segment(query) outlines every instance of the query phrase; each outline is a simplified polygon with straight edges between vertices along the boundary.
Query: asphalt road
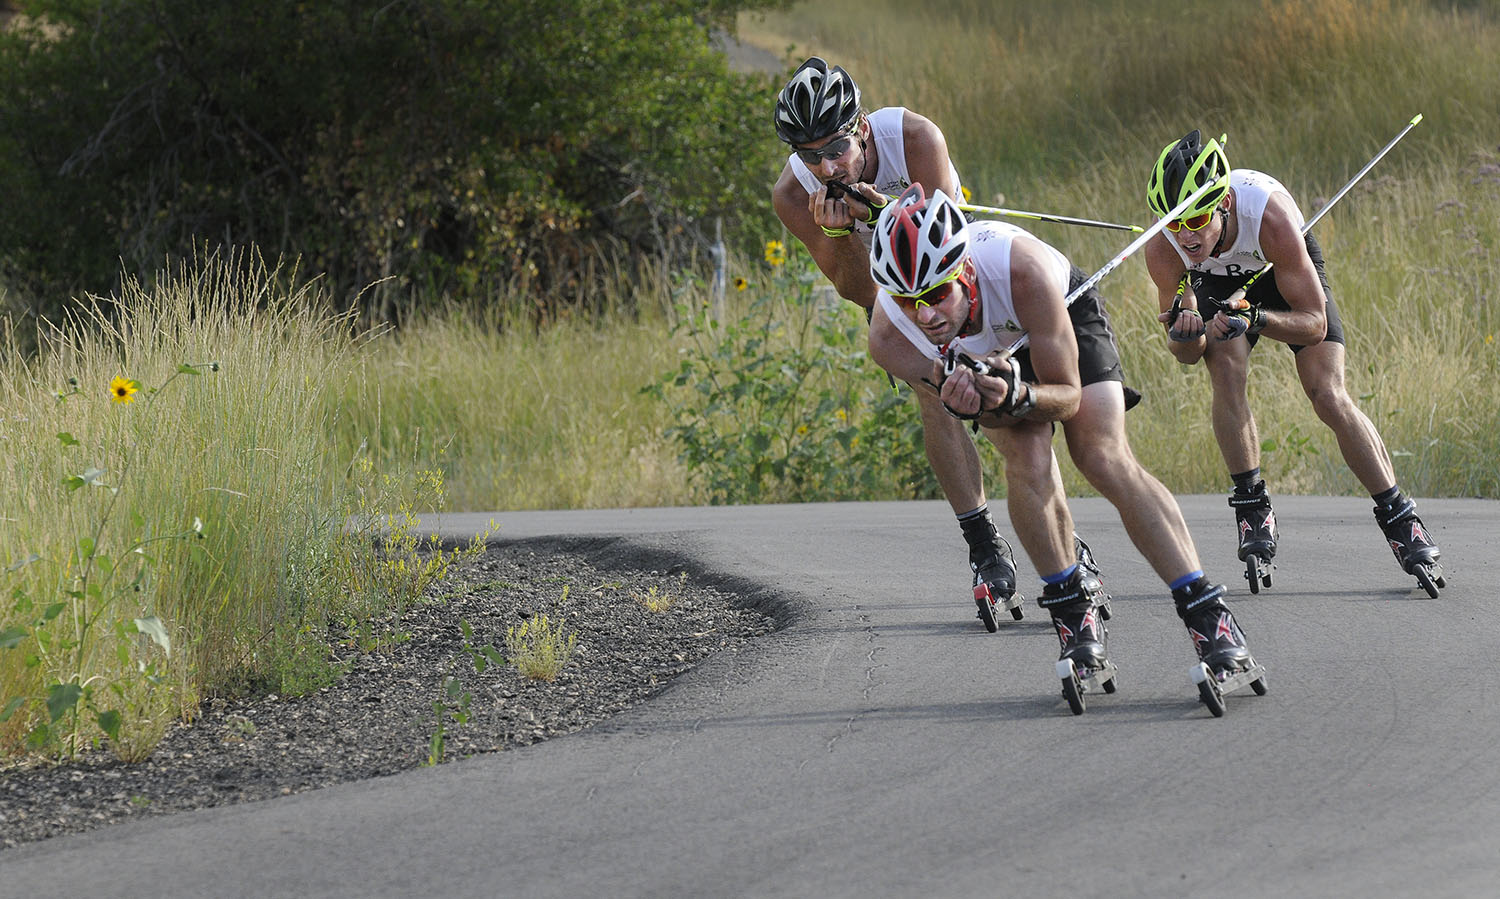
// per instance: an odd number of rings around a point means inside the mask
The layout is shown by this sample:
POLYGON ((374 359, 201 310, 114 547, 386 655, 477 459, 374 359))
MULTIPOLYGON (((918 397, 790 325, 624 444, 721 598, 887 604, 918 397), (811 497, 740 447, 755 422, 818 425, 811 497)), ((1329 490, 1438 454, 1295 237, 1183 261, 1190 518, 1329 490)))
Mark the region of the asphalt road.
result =
MULTIPOLYGON (((1070 715, 1053 672, 1057 642, 1039 609, 989 635, 974 619, 960 534, 943 503, 899 503, 498 514, 499 540, 598 535, 582 544, 600 560, 687 563, 786 616, 788 625, 747 652, 715 656, 649 702, 596 729, 501 754, 270 801, 126 824, 0 853, 0 894, 8 896, 851 896, 1494 896, 1500 888, 1500 711, 1482 674, 1500 654, 1496 591, 1500 502, 1425 499, 1420 511, 1443 550, 1448 589, 1433 601, 1396 567, 1372 520, 1368 499, 1277 497, 1283 549, 1271 589, 1251 597, 1233 553, 1232 515, 1219 495, 1181 500, 1211 576, 1228 583, 1254 653, 1268 668, 1269 696, 1234 693, 1221 720, 1202 707, 1188 676, 1194 653, 1167 597, 1102 500, 1074 500, 1079 530, 1094 548, 1115 601, 1110 653, 1120 667, 1118 694, 1092 697, 1085 716, 1070 715)), ((444 520, 448 533, 470 533, 481 516, 444 520)), ((1022 562, 1023 591, 1034 597, 1035 572, 1022 562)))

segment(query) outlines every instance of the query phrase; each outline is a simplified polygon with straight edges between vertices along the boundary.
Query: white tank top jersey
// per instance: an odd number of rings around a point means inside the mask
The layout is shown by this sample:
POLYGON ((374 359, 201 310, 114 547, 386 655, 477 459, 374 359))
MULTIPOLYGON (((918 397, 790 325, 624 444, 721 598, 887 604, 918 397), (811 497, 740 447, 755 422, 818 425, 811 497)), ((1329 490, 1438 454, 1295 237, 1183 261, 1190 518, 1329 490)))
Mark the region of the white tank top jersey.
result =
MULTIPOLYGON (((911 183, 906 161, 903 132, 905 107, 885 107, 869 113, 868 119, 879 162, 872 183, 877 190, 891 197, 899 196, 911 183)), ((811 194, 822 188, 822 184, 793 151, 788 158, 788 164, 801 185, 811 194)), ((871 226, 857 221, 854 226, 854 233, 866 247, 870 247, 872 230, 871 226)), ((949 165, 951 177, 961 200, 961 185, 957 171, 950 160, 949 165)))
MULTIPOLYGON (((980 295, 979 328, 975 334, 953 341, 953 347, 975 358, 1012 345, 1025 333, 1017 321, 1011 292, 1010 261, 1013 244, 1017 238, 1029 238, 1045 248, 1051 275, 1063 295, 1067 293, 1071 268, 1070 262, 1062 253, 1020 227, 1004 222, 986 220, 970 223, 970 257, 973 261, 980 295)), ((931 359, 940 359, 939 349, 903 311, 886 291, 879 290, 877 301, 901 333, 931 359)))
MULTIPOLYGON (((1233 169, 1230 174, 1230 187, 1234 194, 1234 213, 1238 227, 1238 233, 1234 245, 1196 265, 1191 265, 1176 240, 1168 240, 1186 267, 1197 272, 1234 277, 1242 277, 1258 271, 1267 264, 1259 239, 1261 224, 1266 206, 1271 195, 1278 192, 1285 194, 1291 199, 1290 194, 1280 182, 1265 173, 1246 169, 1233 169)), ((1305 219, 1293 200, 1295 225, 1300 229, 1305 219)))

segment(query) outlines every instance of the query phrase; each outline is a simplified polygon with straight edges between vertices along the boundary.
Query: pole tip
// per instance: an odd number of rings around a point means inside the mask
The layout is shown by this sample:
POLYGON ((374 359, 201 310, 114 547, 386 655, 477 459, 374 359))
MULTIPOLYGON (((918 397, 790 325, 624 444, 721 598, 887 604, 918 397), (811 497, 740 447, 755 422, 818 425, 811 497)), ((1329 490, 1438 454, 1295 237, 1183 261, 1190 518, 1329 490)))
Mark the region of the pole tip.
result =
POLYGON ((1423 119, 1423 115, 1419 113, 1411 120, 1411 124, 1414 125, 1418 123, 1423 119))
POLYGON ((1143 227, 1136 225, 1132 225, 1130 229, 1132 233, 1144 233, 1145 229, 1143 227))

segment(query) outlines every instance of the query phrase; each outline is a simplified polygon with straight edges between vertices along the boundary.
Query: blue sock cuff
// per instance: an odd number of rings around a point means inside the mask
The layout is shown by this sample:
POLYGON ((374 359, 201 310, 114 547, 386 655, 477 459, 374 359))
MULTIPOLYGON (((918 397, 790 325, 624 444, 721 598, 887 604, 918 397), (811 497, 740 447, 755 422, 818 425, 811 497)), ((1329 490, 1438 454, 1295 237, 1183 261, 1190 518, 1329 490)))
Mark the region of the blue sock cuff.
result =
POLYGON ((1175 591, 1184 587, 1203 577, 1203 572, 1200 570, 1195 570, 1178 578, 1169 584, 1170 589, 1175 591))
POLYGON ((1048 585, 1061 583, 1071 577, 1078 568, 1077 562, 1067 568, 1055 574, 1042 576, 1042 581, 1048 585))

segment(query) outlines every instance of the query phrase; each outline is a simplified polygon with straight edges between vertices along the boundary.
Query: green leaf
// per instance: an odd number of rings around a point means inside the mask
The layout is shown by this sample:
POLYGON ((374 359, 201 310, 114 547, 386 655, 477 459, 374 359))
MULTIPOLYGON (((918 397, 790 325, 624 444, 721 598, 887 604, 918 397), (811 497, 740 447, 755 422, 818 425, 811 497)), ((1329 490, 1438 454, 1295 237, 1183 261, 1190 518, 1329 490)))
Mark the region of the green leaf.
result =
POLYGON ((122 723, 122 714, 115 709, 98 714, 97 721, 99 727, 109 736, 112 741, 118 741, 119 733, 122 723))
POLYGON ((64 448, 80 445, 78 441, 68 432, 59 432, 56 436, 64 448))
POLYGON ((48 694, 46 702, 51 722, 55 722, 75 708, 83 693, 82 687, 75 683, 51 684, 47 689, 48 694))
POLYGON ((26 701, 26 696, 11 699, 0 712, 0 724, 10 719, 13 715, 26 701))
POLYGON ((96 543, 94 539, 89 537, 83 537, 78 541, 80 552, 80 557, 85 560, 93 557, 96 549, 96 543))
POLYGON ((15 626, 6 629, 0 632, 0 649, 12 649, 19 645, 30 633, 29 629, 19 626, 15 626))
POLYGON ((61 483, 70 491, 76 490, 84 486, 86 482, 81 477, 75 476, 63 477, 61 483))
POLYGON ((195 367, 186 363, 178 365, 177 372, 181 374, 198 375, 202 373, 195 367))
POLYGON ((55 603, 47 607, 43 614, 43 621, 49 621, 57 617, 66 607, 66 603, 55 603))
POLYGON ((138 632, 147 635, 169 655, 171 649, 169 637, 162 621, 157 616, 151 616, 144 618, 137 618, 133 620, 138 632))

